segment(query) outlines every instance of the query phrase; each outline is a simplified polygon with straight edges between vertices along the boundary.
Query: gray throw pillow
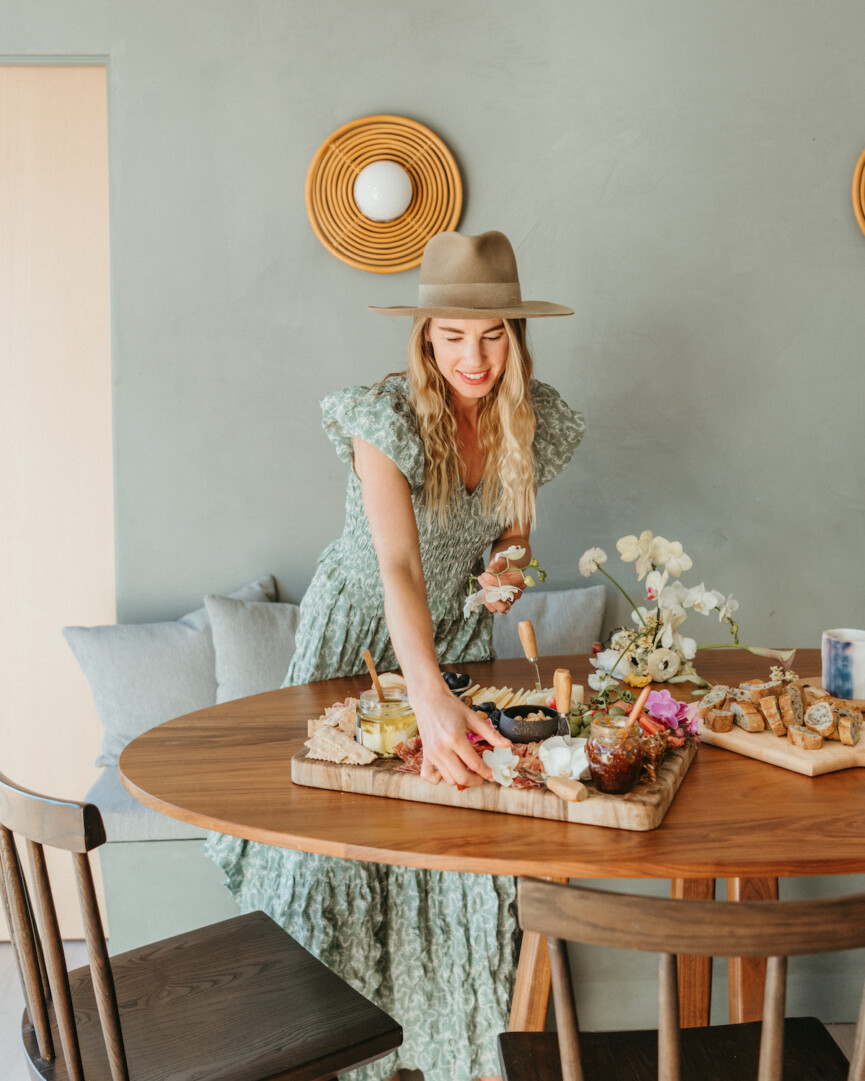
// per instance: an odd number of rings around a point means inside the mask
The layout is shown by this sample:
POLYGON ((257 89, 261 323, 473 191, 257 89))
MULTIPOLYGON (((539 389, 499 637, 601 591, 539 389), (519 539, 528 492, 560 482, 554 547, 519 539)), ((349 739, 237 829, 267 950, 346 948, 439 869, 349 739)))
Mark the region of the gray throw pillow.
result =
MULTIPOLYGON (((201 608, 172 622, 63 628, 63 633, 90 685, 98 715, 105 729, 101 753, 95 763, 100 766, 116 765, 121 751, 136 736, 174 717, 216 704, 215 656, 207 608, 201 608)), ((276 581, 269 574, 249 584, 232 595, 241 599, 265 601, 276 597, 276 581)))
POLYGON ((526 589, 508 614, 496 614, 493 623, 493 644, 496 655, 500 658, 524 657, 524 653, 517 631, 519 621, 529 620, 533 623, 539 655, 578 654, 590 652, 593 643, 600 639, 606 599, 605 586, 598 586, 561 590, 526 589))
POLYGON ((262 603, 209 594, 204 601, 211 621, 216 660, 217 702, 224 702, 279 688, 294 652, 299 606, 288 603, 262 603))

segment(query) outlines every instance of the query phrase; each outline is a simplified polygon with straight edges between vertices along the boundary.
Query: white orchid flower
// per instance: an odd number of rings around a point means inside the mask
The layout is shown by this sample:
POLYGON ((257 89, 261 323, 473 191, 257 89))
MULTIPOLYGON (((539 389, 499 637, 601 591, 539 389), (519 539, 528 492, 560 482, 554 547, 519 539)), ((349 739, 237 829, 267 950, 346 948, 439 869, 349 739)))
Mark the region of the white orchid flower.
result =
POLYGON ((511 585, 496 585, 498 586, 487 587, 483 590, 485 602, 512 601, 520 592, 518 587, 511 585))
POLYGON ((642 581, 644 577, 654 569, 654 565, 650 554, 641 554, 635 562, 634 568, 638 578, 638 581, 642 581))
POLYGON ((655 570, 648 574, 646 581, 646 588, 648 599, 657 601, 658 600, 666 585, 670 574, 665 570, 662 572, 655 570))
POLYGON ((682 572, 690 569, 693 565, 691 558, 684 553, 680 542, 672 542, 669 546, 669 551, 666 559, 662 560, 666 568, 673 577, 679 578, 682 572))
POLYGON ((716 591, 706 589, 704 582, 689 590, 683 603, 684 608, 690 607, 704 615, 708 615, 720 604, 724 601, 723 595, 716 591))
POLYGON ((678 579, 667 585, 659 595, 657 599, 660 609, 675 607, 684 608, 684 601, 689 592, 678 579))
POLYGON ((599 566, 607 561, 607 556, 603 549, 595 547, 587 550, 580 558, 578 564, 578 568, 581 575, 585 577, 589 577, 596 572, 599 566))
POLYGON ((672 551, 672 545, 666 538, 659 536, 654 538, 651 545, 648 553, 653 563, 657 565, 664 564, 670 556, 672 551))
POLYGON ((483 588, 469 595, 465 602, 463 613, 466 620, 470 615, 484 606, 485 600, 485 592, 483 588))
POLYGON ((513 561, 523 558, 526 553, 526 548, 515 545, 513 545, 503 551, 498 553, 496 558, 502 558, 513 561))
POLYGON ((618 540, 616 546, 623 562, 634 562, 642 556, 647 556, 650 551, 654 535, 648 530, 642 532, 638 539, 635 535, 629 535, 618 540))
POLYGON ((732 594, 729 594, 726 599, 719 609, 719 620, 723 622, 729 618, 739 608, 739 603, 734 599, 732 594))
POLYGON ((617 684, 617 680, 611 675, 603 670, 600 670, 588 676, 587 681, 590 688, 598 692, 605 690, 609 687, 617 684))
POLYGON ((567 736, 555 736, 544 741, 539 749, 539 757, 545 773, 549 776, 564 777, 579 779, 588 772, 589 765, 585 749, 586 739, 567 736))
POLYGON ((672 648, 675 636, 674 633, 676 628, 686 619, 687 615, 683 608, 676 606, 670 606, 661 610, 661 618, 663 629, 660 641, 662 646, 667 649, 672 648))
POLYGON ((493 780, 504 787, 510 787, 517 772, 519 757, 506 747, 497 747, 491 750, 485 750, 482 755, 483 761, 491 770, 493 774, 493 780))

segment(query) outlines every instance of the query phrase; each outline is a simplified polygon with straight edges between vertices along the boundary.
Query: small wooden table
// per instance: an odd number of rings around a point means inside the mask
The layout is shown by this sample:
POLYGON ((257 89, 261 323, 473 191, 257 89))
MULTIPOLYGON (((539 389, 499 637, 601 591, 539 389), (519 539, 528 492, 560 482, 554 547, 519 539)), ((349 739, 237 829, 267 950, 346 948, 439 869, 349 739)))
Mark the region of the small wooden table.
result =
MULTIPOLYGON (((660 828, 642 833, 299 787, 290 781, 290 759, 306 739, 306 722, 329 705, 368 686, 368 677, 351 677, 275 691, 202 710, 168 722, 136 738, 120 755, 120 774, 126 788, 145 805, 187 823, 263 843, 332 856, 422 868, 554 878, 670 878, 675 897, 713 897, 715 879, 727 879, 728 898, 777 897, 777 877, 865 873, 865 776, 858 768, 810 778, 709 746, 702 746, 660 828)), ((525 935, 511 1015, 512 1029, 543 1029, 550 986, 545 943, 525 935)), ((707 960, 688 959, 679 967, 683 1025, 708 1024, 711 969, 707 960)), ((751 1020, 762 1013, 762 970, 759 963, 738 961, 730 963, 730 1020, 751 1020)), ((735 682, 768 674, 769 662, 743 651, 719 649, 699 656, 699 671, 711 681, 735 682)), ((464 666, 481 685, 524 687, 531 684, 531 667, 523 660, 505 660, 464 666)), ((542 659, 543 678, 551 685, 554 667, 570 667, 575 681, 584 683, 591 670, 586 656, 542 659)), ((796 668, 803 676, 820 673, 819 650, 803 650, 796 656, 796 668)))

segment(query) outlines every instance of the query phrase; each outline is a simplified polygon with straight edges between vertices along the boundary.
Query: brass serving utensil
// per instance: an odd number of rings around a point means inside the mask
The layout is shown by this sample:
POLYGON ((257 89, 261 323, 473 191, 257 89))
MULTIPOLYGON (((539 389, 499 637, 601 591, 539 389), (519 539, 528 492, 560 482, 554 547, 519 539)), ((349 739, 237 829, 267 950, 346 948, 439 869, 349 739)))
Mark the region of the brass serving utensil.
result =
POLYGON ((569 669, 560 668, 555 670, 553 683, 556 708, 558 715, 558 736, 570 736, 570 730, 569 718, 572 683, 572 678, 569 669))
POLYGON ((538 664, 538 652, 534 628, 531 620, 525 620, 518 623, 518 632, 527 660, 534 664, 536 676, 536 690, 541 692, 542 688, 538 664))

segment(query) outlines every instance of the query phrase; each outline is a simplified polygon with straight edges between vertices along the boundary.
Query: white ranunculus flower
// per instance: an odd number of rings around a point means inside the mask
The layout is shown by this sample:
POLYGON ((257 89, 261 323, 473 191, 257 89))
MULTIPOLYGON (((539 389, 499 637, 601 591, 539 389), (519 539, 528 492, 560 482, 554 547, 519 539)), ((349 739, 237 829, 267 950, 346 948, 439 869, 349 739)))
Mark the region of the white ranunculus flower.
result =
POLYGON ((677 674, 681 666, 681 657, 676 651, 669 649, 659 649, 652 652, 647 659, 646 673, 656 682, 662 682, 677 674))
POLYGON ((503 551, 498 553, 496 558, 504 558, 512 561, 520 559, 526 554, 526 548, 515 545, 513 545, 503 551))
POLYGON ((719 620, 723 621, 729 618, 739 608, 739 603, 734 599, 732 594, 729 594, 719 610, 719 620))
POLYGON ((519 757, 506 747, 497 747, 491 750, 485 750, 482 755, 483 761, 492 770, 494 782, 506 787, 510 787, 516 774, 519 763, 519 757))
POLYGON ((578 564, 579 573, 585 577, 589 577, 597 571, 598 567, 607 561, 607 556, 603 549, 595 547, 587 550, 580 558, 578 564))
POLYGON ((622 655, 621 651, 613 649, 607 649, 596 655, 592 660, 597 670, 602 671, 615 678, 623 678, 624 674, 628 669, 628 663, 626 657, 622 655))
POLYGON ((621 556, 622 561, 629 562, 634 562, 642 556, 647 556, 650 551, 653 539, 652 532, 647 530, 642 532, 638 539, 635 535, 629 535, 618 540, 616 546, 621 556))
POLYGON ((484 606, 485 600, 485 592, 483 588, 469 595, 464 604, 464 618, 468 619, 470 615, 484 606))
POLYGON ((691 660, 696 655, 697 649, 697 645, 694 639, 675 633, 673 636, 673 646, 680 651, 686 660, 691 660))
POLYGON ((666 559, 662 560, 672 576, 678 578, 685 571, 691 568, 693 564, 691 558, 684 553, 680 542, 672 542, 669 546, 669 551, 666 559))

